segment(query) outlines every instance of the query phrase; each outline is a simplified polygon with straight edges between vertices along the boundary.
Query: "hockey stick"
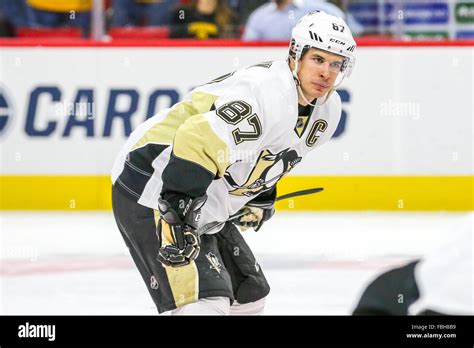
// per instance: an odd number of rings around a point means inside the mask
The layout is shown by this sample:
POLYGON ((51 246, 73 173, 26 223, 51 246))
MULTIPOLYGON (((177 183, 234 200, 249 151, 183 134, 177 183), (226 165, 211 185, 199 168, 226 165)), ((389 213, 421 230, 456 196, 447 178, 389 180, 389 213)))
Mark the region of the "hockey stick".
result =
MULTIPOLYGON (((239 211, 234 214, 230 216, 228 220, 224 222, 212 222, 205 225, 198 229, 198 234, 200 235, 204 234, 213 229, 221 226, 228 221, 235 219, 247 214, 248 210, 244 209, 240 209, 239 211)), ((308 189, 294 192, 277 197, 274 201, 278 201, 290 198, 295 197, 312 194, 320 192, 324 190, 324 188, 315 188, 311 189, 308 189)))
POLYGON ((324 188, 312 188, 314 189, 309 189, 298 191, 291 193, 287 194, 277 197, 275 201, 278 201, 294 197, 312 194, 320 192, 324 190, 324 188))

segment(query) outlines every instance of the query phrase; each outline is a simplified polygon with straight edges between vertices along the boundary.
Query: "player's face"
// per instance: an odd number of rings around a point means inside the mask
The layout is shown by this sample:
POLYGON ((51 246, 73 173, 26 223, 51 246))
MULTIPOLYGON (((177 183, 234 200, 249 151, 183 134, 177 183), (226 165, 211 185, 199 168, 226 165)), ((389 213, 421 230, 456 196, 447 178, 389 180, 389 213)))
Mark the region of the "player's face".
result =
POLYGON ((343 65, 344 57, 325 51, 314 48, 310 48, 300 61, 298 74, 301 84, 302 90, 308 100, 311 100, 322 97, 327 94, 334 85, 337 77, 343 65))

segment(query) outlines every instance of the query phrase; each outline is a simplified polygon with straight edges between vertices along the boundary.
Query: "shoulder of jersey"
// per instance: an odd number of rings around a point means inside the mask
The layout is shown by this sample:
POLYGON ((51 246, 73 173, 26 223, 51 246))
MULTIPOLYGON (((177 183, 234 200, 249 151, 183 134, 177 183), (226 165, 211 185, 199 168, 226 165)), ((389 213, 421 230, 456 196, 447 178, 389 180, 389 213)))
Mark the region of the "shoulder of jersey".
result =
POLYGON ((275 121, 278 119, 288 119, 288 113, 293 113, 290 110, 291 107, 297 107, 297 97, 296 86, 286 61, 275 61, 273 62, 265 62, 240 70, 237 74, 245 81, 250 84, 255 96, 262 105, 262 111, 275 121))
POLYGON ((340 118, 341 110, 341 100, 339 95, 336 91, 332 93, 330 97, 326 103, 328 105, 331 116, 335 117, 340 118))
POLYGON ((248 97, 252 96, 260 103, 275 102, 273 103, 286 102, 292 96, 294 97, 295 86, 288 67, 284 61, 277 61, 273 62, 264 62, 240 69, 229 74, 220 77, 206 84, 197 88, 206 90, 217 95, 231 95, 235 93, 243 93, 248 97))
POLYGON ((269 62, 264 62, 247 67, 238 71, 237 75, 243 78, 248 78, 258 86, 264 88, 281 91, 285 90, 291 90, 294 83, 291 77, 291 73, 286 62, 282 61, 271 61, 269 62))
POLYGON ((268 122, 276 127, 279 126, 284 128, 288 126, 294 127, 292 119, 289 115, 297 113, 297 95, 296 86, 286 61, 275 61, 271 62, 264 62, 240 69, 234 72, 216 79, 209 83, 198 88, 215 95, 241 99, 251 104, 263 123, 268 125, 268 122))

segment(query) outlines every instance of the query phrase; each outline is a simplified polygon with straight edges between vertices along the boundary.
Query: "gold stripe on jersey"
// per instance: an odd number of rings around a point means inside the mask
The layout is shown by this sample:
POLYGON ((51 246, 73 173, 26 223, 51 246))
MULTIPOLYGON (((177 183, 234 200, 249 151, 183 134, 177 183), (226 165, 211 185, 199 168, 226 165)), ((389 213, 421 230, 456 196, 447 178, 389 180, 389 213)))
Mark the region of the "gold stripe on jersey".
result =
POLYGON ((170 110, 165 118, 156 124, 147 131, 134 146, 133 150, 141 147, 149 143, 156 143, 169 145, 172 144, 177 129, 191 116, 203 113, 208 112, 218 97, 213 95, 201 92, 194 92, 191 97, 191 101, 187 102, 181 102, 177 104, 170 110))
POLYGON ((195 114, 203 113, 208 112, 211 108, 212 106, 218 98, 218 96, 217 96, 202 92, 196 92, 192 94, 191 99, 192 104, 196 110, 197 111, 195 114))
POLYGON ((165 267, 166 272, 170 288, 172 292, 176 307, 181 307, 197 301, 199 292, 199 276, 197 267, 195 261, 191 261, 190 264, 179 267, 165 267))
POLYGON ((186 160, 199 165, 215 175, 222 177, 230 163, 229 160, 229 150, 227 144, 214 132, 206 118, 202 115, 197 115, 188 119, 180 128, 176 134, 173 146, 173 152, 175 156, 181 159, 186 160))
POLYGON ((177 129, 186 119, 195 113, 195 110, 191 102, 182 102, 177 104, 176 104, 163 120, 156 124, 147 131, 134 146, 133 150, 141 147, 149 143, 171 144, 177 129))
MULTIPOLYGON (((168 281, 174 300, 176 307, 181 307, 190 303, 194 303, 198 300, 199 288, 199 276, 197 267, 195 261, 191 260, 190 264, 178 267, 164 267, 167 275, 168 281)), ((166 227, 169 229, 167 225, 164 229, 162 227, 160 239, 162 240, 162 246, 170 244, 169 239, 163 234, 166 227)), ((154 211, 155 224, 158 226, 160 218, 159 211, 155 210, 154 211)))

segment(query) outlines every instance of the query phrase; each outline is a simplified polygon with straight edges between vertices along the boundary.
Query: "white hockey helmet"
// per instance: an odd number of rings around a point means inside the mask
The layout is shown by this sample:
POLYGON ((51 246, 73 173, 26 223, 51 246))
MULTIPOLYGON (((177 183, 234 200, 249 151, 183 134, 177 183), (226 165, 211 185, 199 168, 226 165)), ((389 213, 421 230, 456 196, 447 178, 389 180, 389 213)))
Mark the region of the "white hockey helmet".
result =
POLYGON ((292 30, 292 38, 290 43, 289 54, 297 63, 308 49, 313 47, 345 57, 341 72, 345 77, 349 77, 355 64, 355 55, 356 43, 348 26, 342 18, 330 15, 322 11, 314 11, 303 16, 292 30))

